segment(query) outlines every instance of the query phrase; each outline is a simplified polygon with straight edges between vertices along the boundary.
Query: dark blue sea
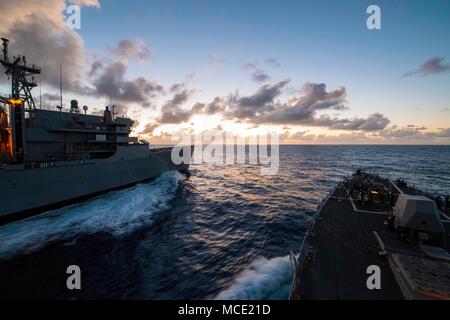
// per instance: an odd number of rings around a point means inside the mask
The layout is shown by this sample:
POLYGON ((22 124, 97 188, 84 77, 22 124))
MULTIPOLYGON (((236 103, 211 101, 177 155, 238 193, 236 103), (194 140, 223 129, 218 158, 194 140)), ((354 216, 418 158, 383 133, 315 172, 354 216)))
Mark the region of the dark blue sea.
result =
POLYGON ((334 184, 357 168, 361 168, 394 178, 401 177, 418 187, 436 195, 450 193, 450 146, 323 146, 280 146, 280 172, 273 176, 262 176, 258 165, 192 165, 189 177, 176 172, 169 172, 152 182, 109 193, 81 203, 0 227, 0 298, 113 299, 235 299, 239 298, 260 299, 286 299, 292 277, 292 268, 289 258, 290 251, 298 252, 308 224, 320 201, 334 184), (66 267, 77 264, 81 269, 82 289, 77 292, 66 289, 66 267))

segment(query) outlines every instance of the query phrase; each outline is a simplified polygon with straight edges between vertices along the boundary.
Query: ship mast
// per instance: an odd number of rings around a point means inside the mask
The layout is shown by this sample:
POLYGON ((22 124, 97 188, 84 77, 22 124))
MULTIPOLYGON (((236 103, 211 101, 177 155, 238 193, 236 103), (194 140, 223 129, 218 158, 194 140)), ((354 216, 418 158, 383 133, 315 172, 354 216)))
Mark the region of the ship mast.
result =
POLYGON ((23 104, 27 111, 33 112, 37 109, 33 98, 31 92, 32 89, 37 86, 34 76, 41 73, 41 70, 35 66, 27 66, 27 62, 25 57, 20 55, 12 57, 11 61, 8 53, 8 46, 9 40, 1 37, 2 45, 2 54, 0 58, 0 64, 5 68, 5 72, 11 79, 11 97, 9 98, 0 96, 0 101, 4 103, 11 104, 11 100, 16 102, 21 101, 19 104, 23 104), (30 80, 27 78, 31 76, 30 80))
MULTIPOLYGON (((0 140, 0 150, 8 149, 9 156, 6 162, 17 163, 22 163, 25 159, 27 147, 25 124, 25 114, 27 111, 29 115, 37 111, 35 103, 31 93, 32 89, 37 86, 34 76, 41 73, 41 70, 34 65, 28 66, 25 56, 15 56, 10 60, 8 49, 9 40, 1 37, 2 45, 2 53, 0 57, 0 63, 3 67, 7 76, 11 79, 11 92, 10 97, 6 97, 0 96, 0 103, 7 105, 9 109, 9 123, 7 128, 2 128, 2 134, 5 138, 0 140)), ((1 158, 5 158, 6 152, 1 151, 1 158)))

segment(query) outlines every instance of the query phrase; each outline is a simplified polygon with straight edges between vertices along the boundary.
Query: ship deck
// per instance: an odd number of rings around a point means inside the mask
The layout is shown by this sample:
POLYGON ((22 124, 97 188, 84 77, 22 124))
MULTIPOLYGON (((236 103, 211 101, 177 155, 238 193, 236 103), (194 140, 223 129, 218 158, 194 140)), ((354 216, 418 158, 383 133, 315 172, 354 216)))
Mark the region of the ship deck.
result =
MULTIPOLYGON (((421 255, 418 251, 406 242, 399 240, 395 233, 389 230, 384 223, 387 212, 382 211, 387 205, 374 204, 370 207, 357 205, 349 195, 348 189, 340 184, 325 202, 319 212, 314 219, 314 223, 305 241, 301 259, 301 266, 297 268, 290 299, 404 299, 404 296, 386 257, 380 254, 380 241, 388 244, 390 249, 394 252, 421 255), (366 284, 368 277, 367 268, 372 265, 380 266, 381 273, 381 290, 369 290, 366 284)), ((394 190, 394 198, 402 191, 389 181, 381 179, 377 182, 394 190)), ((450 243, 450 224, 446 216, 442 216, 446 230, 448 243, 450 243)))

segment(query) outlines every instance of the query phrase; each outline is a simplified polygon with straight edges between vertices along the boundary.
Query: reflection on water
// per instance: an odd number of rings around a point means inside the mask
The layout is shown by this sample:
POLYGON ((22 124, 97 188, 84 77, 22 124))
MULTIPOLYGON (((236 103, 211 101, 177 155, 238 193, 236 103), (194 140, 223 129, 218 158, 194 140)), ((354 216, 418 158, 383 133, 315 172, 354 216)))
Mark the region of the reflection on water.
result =
POLYGON ((103 298, 137 298, 160 299, 195 298, 286 298, 292 273, 288 257, 290 250, 297 251, 308 222, 318 203, 332 185, 358 167, 395 177, 402 177, 422 188, 427 188, 434 193, 450 193, 450 146, 280 146, 280 171, 276 176, 261 176, 259 167, 251 165, 215 166, 211 165, 193 165, 189 180, 176 173, 169 173, 150 184, 143 184, 121 191, 113 192, 84 203, 52 212, 32 219, 0 227, 0 297, 103 298), (65 287, 66 266, 77 263, 82 269, 83 291, 70 293, 65 287))

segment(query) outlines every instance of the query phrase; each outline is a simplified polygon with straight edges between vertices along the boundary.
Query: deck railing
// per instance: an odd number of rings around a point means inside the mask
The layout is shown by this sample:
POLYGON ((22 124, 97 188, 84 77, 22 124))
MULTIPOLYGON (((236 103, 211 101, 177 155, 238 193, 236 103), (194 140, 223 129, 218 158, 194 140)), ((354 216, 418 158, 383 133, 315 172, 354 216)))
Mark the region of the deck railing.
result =
POLYGON ((302 274, 303 270, 303 262, 305 258, 306 250, 306 245, 309 238, 313 232, 317 220, 320 216, 320 214, 325 204, 332 196, 335 190, 342 184, 342 180, 335 185, 331 191, 327 193, 325 197, 322 201, 318 206, 317 210, 313 217, 313 218, 307 230, 300 246, 300 250, 297 258, 291 250, 290 254, 290 258, 292 263, 294 267, 294 273, 289 295, 289 299, 293 299, 294 289, 295 291, 295 286, 298 280, 298 277, 302 274))

